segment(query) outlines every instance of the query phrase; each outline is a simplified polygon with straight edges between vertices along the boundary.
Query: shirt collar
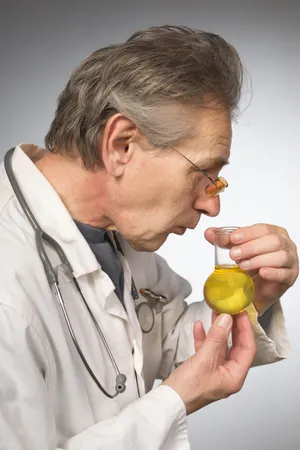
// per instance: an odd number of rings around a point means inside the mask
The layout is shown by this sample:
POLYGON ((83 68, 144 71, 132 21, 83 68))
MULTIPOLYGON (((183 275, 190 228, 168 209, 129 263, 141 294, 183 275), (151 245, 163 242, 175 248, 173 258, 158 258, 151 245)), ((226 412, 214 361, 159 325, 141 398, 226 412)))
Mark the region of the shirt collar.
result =
MULTIPOLYGON (((30 155, 38 151, 38 146, 20 144, 15 149, 12 159, 12 168, 17 181, 30 209, 35 217, 41 228, 58 242, 62 247, 73 269, 73 273, 76 278, 94 271, 98 270, 100 266, 95 257, 88 244, 80 232, 56 191, 38 169, 30 158, 30 155)), ((10 186, 8 178, 6 177, 7 184, 10 186)))
POLYGON ((80 231, 84 237, 88 244, 98 244, 106 242, 108 239, 108 233, 105 229, 99 228, 94 227, 84 223, 74 220, 75 223, 77 227, 80 231))

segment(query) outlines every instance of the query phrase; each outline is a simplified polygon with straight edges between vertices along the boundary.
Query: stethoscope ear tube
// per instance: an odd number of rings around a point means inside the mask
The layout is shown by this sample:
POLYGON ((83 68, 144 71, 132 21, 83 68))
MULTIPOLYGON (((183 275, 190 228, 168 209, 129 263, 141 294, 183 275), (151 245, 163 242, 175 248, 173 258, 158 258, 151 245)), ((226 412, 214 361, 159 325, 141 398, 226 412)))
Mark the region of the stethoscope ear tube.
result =
POLYGON ((9 180, 15 195, 23 211, 35 232, 39 229, 42 231, 41 228, 32 213, 23 194, 17 181, 14 175, 12 165, 12 158, 15 148, 11 148, 4 156, 4 165, 6 172, 7 176, 9 180))
POLYGON ((50 287, 53 283, 57 283, 57 277, 55 272, 48 257, 43 244, 43 240, 47 242, 54 247, 62 260, 62 262, 68 265, 72 271, 72 269, 61 247, 53 238, 43 231, 36 219, 32 213, 16 179, 13 172, 12 163, 12 158, 15 148, 11 148, 5 155, 4 160, 4 164, 7 176, 9 180, 15 195, 22 209, 34 231, 37 250, 44 267, 45 273, 50 287))

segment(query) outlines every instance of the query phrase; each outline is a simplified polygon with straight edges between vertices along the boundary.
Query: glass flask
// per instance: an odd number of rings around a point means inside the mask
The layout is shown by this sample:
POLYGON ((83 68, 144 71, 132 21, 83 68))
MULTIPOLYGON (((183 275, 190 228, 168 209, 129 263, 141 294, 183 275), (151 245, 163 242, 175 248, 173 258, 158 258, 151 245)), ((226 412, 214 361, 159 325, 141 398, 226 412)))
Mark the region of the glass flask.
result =
POLYGON ((215 270, 207 279, 204 285, 204 298, 209 307, 217 313, 225 313, 233 315, 241 312, 247 308, 251 303, 254 297, 255 290, 254 283, 251 277, 244 271, 238 265, 230 256, 230 249, 235 245, 230 242, 230 234, 239 227, 223 227, 214 229, 215 237, 215 270))

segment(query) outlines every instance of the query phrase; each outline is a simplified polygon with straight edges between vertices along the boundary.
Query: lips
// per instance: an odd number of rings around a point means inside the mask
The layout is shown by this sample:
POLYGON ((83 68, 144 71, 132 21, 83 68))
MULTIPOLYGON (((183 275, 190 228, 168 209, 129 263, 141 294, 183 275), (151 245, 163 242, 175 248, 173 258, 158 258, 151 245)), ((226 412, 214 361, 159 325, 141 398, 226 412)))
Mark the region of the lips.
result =
POLYGON ((185 233, 187 229, 186 227, 182 227, 180 226, 173 229, 177 231, 173 231, 177 234, 180 234, 181 235, 185 233))
POLYGON ((196 222, 194 222, 194 224, 190 226, 188 226, 185 228, 191 229, 195 229, 197 226, 201 218, 201 217, 202 216, 198 217, 196 222))
POLYGON ((198 224, 198 222, 194 225, 178 226, 178 228, 191 229, 195 229, 198 224))
POLYGON ((196 219, 198 220, 191 225, 180 226, 174 227, 177 229, 181 231, 182 232, 186 231, 188 229, 195 229, 197 226, 200 220, 201 215, 200 217, 196 219))

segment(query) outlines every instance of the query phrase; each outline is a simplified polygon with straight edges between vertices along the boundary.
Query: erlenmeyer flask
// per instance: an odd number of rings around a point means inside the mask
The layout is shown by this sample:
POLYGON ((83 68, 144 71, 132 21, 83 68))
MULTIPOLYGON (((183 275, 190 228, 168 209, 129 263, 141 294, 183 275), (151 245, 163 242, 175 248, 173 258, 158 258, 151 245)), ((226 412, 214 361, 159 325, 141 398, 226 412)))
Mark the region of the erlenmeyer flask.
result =
POLYGON ((204 285, 204 299, 211 309, 219 313, 238 314, 247 308, 251 303, 254 297, 255 290, 254 283, 251 277, 239 267, 237 263, 230 258, 230 250, 233 246, 230 240, 230 234, 239 227, 222 227, 214 230, 215 234, 215 271, 209 276, 204 285))

